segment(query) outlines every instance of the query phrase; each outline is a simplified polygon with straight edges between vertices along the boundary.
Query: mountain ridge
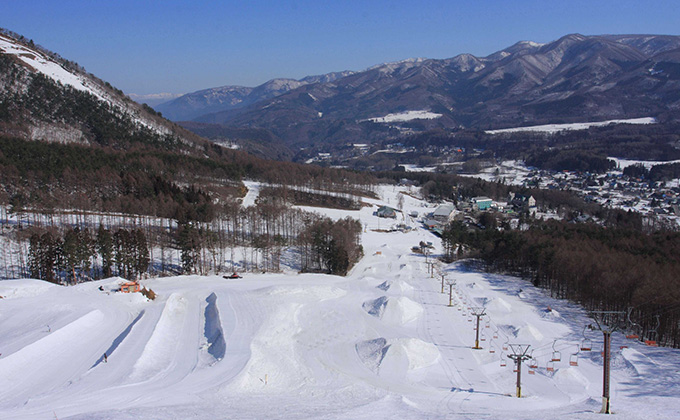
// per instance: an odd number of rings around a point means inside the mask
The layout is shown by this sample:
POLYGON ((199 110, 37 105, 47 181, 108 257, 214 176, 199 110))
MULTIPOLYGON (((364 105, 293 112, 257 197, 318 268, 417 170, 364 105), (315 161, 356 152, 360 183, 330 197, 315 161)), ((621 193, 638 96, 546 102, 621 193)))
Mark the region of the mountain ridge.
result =
POLYGON ((678 61, 672 51, 680 47, 680 37, 671 35, 612 35, 592 36, 570 34, 544 44, 523 40, 484 58, 462 53, 449 59, 411 59, 375 66, 329 82, 304 85, 275 97, 237 108, 203 115, 193 120, 199 122, 270 130, 292 149, 320 142, 378 141, 405 133, 434 129, 458 130, 463 128, 492 129, 551 123, 578 122, 641 117, 677 118, 679 87, 674 69, 678 61), (387 125, 369 121, 404 111, 425 111, 441 114, 440 118, 387 125), (666 69, 658 72, 648 70, 659 64, 666 69))

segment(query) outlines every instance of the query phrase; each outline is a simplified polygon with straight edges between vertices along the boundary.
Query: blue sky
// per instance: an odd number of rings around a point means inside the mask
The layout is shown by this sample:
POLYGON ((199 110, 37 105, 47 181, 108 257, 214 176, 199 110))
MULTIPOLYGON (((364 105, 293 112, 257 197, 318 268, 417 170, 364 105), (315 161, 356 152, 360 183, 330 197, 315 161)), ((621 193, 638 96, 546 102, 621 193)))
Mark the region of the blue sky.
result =
POLYGON ((522 40, 549 42, 569 33, 596 34, 627 33, 680 34, 680 8, 677 1, 543 0, 384 1, 380 0, 310 1, 287 0, 273 1, 243 0, 239 1, 119 0, 0 0, 0 25, 23 35, 73 61, 127 93, 145 94, 162 92, 183 93, 224 85, 254 86, 276 77, 300 78, 309 75, 345 70, 361 70, 376 64, 413 57, 446 58, 462 53, 484 56, 522 40))

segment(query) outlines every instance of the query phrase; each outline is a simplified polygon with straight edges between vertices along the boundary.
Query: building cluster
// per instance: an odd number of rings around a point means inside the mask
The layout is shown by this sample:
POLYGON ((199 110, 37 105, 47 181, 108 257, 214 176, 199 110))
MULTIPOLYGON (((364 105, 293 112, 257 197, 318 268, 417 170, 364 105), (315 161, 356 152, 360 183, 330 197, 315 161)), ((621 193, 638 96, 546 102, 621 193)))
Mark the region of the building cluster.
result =
POLYGON ((434 233, 440 235, 448 223, 455 220, 460 220, 474 228, 481 228, 477 220, 479 216, 482 212, 494 212, 502 218, 508 219, 517 218, 519 214, 524 213, 535 214, 537 210, 535 198, 531 195, 527 196, 513 193, 511 192, 508 196, 506 201, 502 202, 495 201, 488 197, 483 196, 475 197, 465 201, 461 200, 457 204, 449 203, 440 204, 433 212, 427 215, 423 220, 423 224, 434 233))
POLYGON ((556 189, 575 192, 589 202, 594 202, 606 207, 619 208, 633 211, 650 216, 661 216, 675 220, 680 219, 680 187, 677 180, 670 182, 653 182, 643 179, 625 176, 619 171, 614 171, 603 174, 597 174, 574 172, 566 172, 532 171, 524 181, 525 186, 547 189, 556 189))

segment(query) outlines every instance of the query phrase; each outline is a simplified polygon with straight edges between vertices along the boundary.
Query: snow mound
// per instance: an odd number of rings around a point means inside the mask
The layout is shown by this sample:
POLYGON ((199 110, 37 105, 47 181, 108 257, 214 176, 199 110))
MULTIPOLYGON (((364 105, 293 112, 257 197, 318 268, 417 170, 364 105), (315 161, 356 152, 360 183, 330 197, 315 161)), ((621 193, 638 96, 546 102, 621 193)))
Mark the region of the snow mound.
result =
POLYGON ((385 309, 382 319, 387 322, 400 325, 416 320, 424 311, 421 305, 406 297, 400 297, 388 300, 385 309))
POLYGON ((535 340, 539 341, 543 340, 544 336, 537 327, 531 324, 527 324, 524 326, 519 328, 516 332, 516 337, 523 340, 528 340, 532 341, 535 340))
POLYGON ((308 287, 274 287, 267 289, 267 294, 271 296, 292 297, 298 298, 301 300, 310 300, 319 301, 343 297, 347 293, 346 290, 332 286, 312 286, 308 287))
POLYGON ((402 325, 417 319, 423 312, 423 307, 419 304, 406 297, 389 298, 385 295, 377 299, 364 302, 362 306, 369 314, 393 324, 402 325))
POLYGON ((388 341, 381 337, 376 339, 364 341, 356 344, 356 352, 363 364, 377 374, 384 375, 397 376, 407 371, 424 368, 432 365, 438 362, 440 358, 440 353, 435 345, 415 338, 401 338, 388 341))
POLYGON ((374 316, 378 318, 382 318, 383 313, 385 309, 388 299, 385 295, 377 299, 368 301, 367 301, 362 304, 362 308, 368 312, 369 314, 374 316))
POLYGON ((271 314, 253 338, 250 345, 251 356, 242 372, 225 390, 228 394, 248 392, 272 392, 276 393, 293 392, 313 380, 312 375, 300 351, 300 344, 298 337, 303 329, 299 322, 299 312, 305 305, 294 303, 280 304, 271 314))
POLYGON ((557 369, 552 379, 559 384, 564 385, 572 384, 587 389, 591 383, 576 367, 570 367, 566 368, 557 369))
POLYGON ((19 280, 3 280, 0 284, 0 296, 5 299, 9 299, 27 297, 32 297, 40 295, 55 287, 60 287, 56 285, 42 280, 26 279, 19 280))
POLYGON ((512 308, 511 304, 505 300, 499 297, 491 299, 486 306, 488 310, 507 312, 511 312, 512 308))
POLYGON ((402 294, 407 293, 414 291, 414 287, 406 282, 397 280, 398 281, 390 281, 388 280, 375 287, 384 291, 390 290, 390 289, 394 291, 402 294))
POLYGON ((387 344, 387 340, 381 337, 372 340, 368 340, 360 342, 355 345, 356 352, 363 364, 376 373, 390 346, 387 344))
POLYGON ((171 366, 175 353, 180 341, 180 329, 183 323, 183 318, 186 316, 188 304, 186 299, 177 293, 173 293, 168 299, 158 322, 140 357, 135 364, 129 379, 136 381, 140 381, 148 379, 163 371, 171 366))
POLYGON ((375 287, 384 291, 390 290, 388 289, 391 287, 391 283, 388 281, 386 281, 377 286, 375 287))

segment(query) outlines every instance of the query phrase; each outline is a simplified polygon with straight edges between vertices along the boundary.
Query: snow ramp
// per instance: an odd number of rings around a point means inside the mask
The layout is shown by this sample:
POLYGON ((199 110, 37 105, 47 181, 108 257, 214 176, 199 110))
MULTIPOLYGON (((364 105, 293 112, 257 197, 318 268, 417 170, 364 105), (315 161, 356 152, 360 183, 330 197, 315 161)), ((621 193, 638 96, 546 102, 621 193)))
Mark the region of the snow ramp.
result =
POLYGON ((168 298, 160 318, 141 355, 138 359, 129 378, 134 381, 143 381, 149 379, 170 368, 180 345, 185 344, 182 335, 183 324, 188 311, 188 300, 176 292, 168 298))
POLYGON ((0 360, 0 400, 11 394, 14 399, 26 392, 29 395, 53 388, 62 384, 82 369, 83 358, 90 355, 83 346, 83 337, 91 337, 105 319, 104 313, 99 310, 93 310, 58 330, 10 355, 0 360))

